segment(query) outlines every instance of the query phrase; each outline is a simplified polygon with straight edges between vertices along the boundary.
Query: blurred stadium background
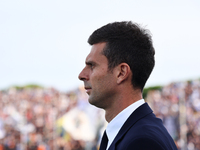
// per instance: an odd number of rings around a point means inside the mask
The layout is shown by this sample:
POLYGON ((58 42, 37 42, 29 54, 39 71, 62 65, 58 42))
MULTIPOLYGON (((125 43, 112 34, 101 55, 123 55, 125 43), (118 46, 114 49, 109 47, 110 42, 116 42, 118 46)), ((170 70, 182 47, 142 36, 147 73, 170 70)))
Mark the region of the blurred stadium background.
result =
POLYGON ((153 0, 134 1, 130 0, 123 1, 119 0, 84 1, 80 0, 58 0, 60 1, 38 0, 31 1, 23 0, 0 0, 0 95, 0 150, 94 150, 98 149, 100 137, 106 125, 104 117, 104 111, 88 104, 87 96, 77 77, 84 65, 85 58, 89 52, 90 48, 87 42, 88 36, 96 29, 109 22, 127 20, 131 20, 144 26, 151 31, 156 51, 156 66, 148 82, 144 91, 144 98, 151 106, 155 114, 162 119, 164 124, 176 143, 180 150, 200 150, 200 79, 199 81, 200 71, 198 68, 200 61, 199 41, 200 37, 200 0, 181 0, 171 1, 165 0, 161 1, 153 0))
MULTIPOLYGON (((100 139, 103 130, 105 129, 106 123, 103 110, 102 110, 90 105, 87 100, 87 96, 83 87, 67 92, 62 92, 53 88, 46 88, 36 85, 28 85, 21 87, 13 87, 0 91, 0 150, 94 150, 98 149, 100 139)), ((200 79, 195 80, 185 81, 170 83, 164 86, 158 86, 146 88, 144 90, 144 98, 150 105, 157 116, 162 119, 165 126, 173 138, 179 149, 184 150, 196 150, 200 149, 200 79)))

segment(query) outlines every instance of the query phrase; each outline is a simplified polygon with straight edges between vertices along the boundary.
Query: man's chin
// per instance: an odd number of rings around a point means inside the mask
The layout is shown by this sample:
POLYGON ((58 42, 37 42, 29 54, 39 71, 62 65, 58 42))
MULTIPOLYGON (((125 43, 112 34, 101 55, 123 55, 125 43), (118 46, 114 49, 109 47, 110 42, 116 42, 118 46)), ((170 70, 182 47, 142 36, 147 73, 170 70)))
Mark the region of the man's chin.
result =
POLYGON ((93 99, 90 98, 92 97, 89 97, 88 102, 92 105, 99 108, 103 108, 100 103, 96 101, 93 99))
POLYGON ((95 100, 90 96, 92 95, 87 94, 89 95, 88 102, 92 105, 96 106, 95 100))
POLYGON ((89 98, 88 97, 88 102, 92 105, 94 105, 93 102, 92 98, 91 100, 91 95, 88 94, 89 98))

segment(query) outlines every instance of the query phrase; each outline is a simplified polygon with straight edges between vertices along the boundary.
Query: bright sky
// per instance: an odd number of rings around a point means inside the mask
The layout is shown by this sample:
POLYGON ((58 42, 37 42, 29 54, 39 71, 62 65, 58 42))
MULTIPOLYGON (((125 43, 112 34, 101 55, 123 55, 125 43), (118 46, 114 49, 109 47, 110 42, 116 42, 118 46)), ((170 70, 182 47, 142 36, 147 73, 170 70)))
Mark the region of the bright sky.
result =
POLYGON ((110 22, 130 20, 141 24, 151 31, 156 52, 156 66, 146 86, 163 85, 175 81, 180 81, 190 79, 196 79, 200 77, 200 71, 199 67, 200 63, 200 0, 164 0, 160 1, 156 0, 103 0, 99 1, 93 0, 58 0, 60 1, 52 0, 1 0, 0 4, 0 89, 6 88, 13 85, 24 85, 34 83, 48 87, 54 87, 60 90, 69 90, 77 87, 83 83, 78 80, 78 75, 84 66, 85 59, 91 48, 87 42, 89 35, 96 29, 110 22))

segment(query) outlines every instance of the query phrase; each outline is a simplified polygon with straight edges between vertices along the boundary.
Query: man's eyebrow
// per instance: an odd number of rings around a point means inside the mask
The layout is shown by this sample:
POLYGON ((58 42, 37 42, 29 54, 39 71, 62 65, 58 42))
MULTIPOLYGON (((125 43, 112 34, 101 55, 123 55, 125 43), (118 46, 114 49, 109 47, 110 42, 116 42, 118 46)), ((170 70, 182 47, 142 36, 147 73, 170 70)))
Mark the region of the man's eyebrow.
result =
POLYGON ((92 65, 96 63, 93 61, 86 61, 85 64, 88 65, 92 65))

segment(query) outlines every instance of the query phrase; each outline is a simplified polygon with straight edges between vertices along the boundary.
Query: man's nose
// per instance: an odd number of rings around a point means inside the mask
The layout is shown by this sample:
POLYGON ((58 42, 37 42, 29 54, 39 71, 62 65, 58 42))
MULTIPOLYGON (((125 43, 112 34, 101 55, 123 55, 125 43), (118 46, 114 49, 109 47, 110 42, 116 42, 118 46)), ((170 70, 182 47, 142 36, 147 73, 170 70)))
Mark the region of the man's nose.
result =
POLYGON ((78 77, 80 80, 85 81, 83 80, 88 80, 88 75, 86 74, 85 67, 80 73, 78 77))

